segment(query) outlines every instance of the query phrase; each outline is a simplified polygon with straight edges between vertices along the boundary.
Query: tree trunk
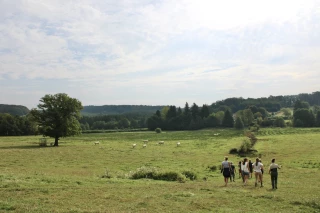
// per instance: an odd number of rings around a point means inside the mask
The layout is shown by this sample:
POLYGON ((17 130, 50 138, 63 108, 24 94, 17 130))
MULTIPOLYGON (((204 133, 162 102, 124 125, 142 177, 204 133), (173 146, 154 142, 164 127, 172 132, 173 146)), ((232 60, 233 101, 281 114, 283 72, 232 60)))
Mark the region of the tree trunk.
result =
POLYGON ((59 138, 57 137, 55 137, 55 141, 54 146, 58 146, 58 142, 59 138))

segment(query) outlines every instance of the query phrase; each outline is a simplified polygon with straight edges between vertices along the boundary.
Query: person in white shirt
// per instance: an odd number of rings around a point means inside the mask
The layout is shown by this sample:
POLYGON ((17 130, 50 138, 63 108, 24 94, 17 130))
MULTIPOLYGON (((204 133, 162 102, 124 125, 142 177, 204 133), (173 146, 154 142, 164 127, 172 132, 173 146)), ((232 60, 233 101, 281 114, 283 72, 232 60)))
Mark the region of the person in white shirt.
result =
POLYGON ((245 157, 242 163, 241 162, 241 167, 242 173, 244 180, 244 185, 248 184, 247 183, 247 179, 248 180, 250 172, 249 173, 248 159, 246 158, 245 157))
POLYGON ((256 162, 254 163, 253 164, 253 169, 255 176, 255 186, 257 186, 258 182, 257 184, 258 178, 260 183, 261 183, 261 187, 263 187, 262 177, 263 165, 260 161, 260 159, 258 158, 256 158, 256 162))

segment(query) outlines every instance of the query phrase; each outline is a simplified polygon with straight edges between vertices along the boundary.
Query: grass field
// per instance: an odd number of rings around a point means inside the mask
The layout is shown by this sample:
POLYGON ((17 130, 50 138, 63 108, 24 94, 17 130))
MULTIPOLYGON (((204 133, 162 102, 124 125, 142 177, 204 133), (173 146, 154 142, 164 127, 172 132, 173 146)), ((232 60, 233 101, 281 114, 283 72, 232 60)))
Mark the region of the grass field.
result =
POLYGON ((261 129, 257 135, 258 141, 255 147, 259 152, 254 156, 249 156, 253 161, 256 156, 260 155, 264 164, 269 166, 271 158, 276 158, 277 163, 282 165, 279 175, 278 190, 271 190, 270 178, 268 174, 264 174, 264 187, 254 187, 254 180, 250 178, 248 186, 244 186, 236 173, 236 181, 224 187, 223 178, 219 170, 211 171, 209 167, 220 165, 225 155, 236 164, 241 158, 235 155, 227 154, 231 148, 238 148, 245 138, 242 131, 219 129, 211 129, 196 131, 164 132, 160 134, 149 132, 86 134, 80 136, 60 139, 60 147, 38 147, 39 136, 17 137, 0 137, 0 212, 247 212, 320 212, 320 129, 301 129, 287 128, 285 129, 261 129), (185 182, 144 179, 133 180, 128 177, 140 167, 155 168, 161 171, 176 172, 191 171, 197 174, 197 179, 192 181, 187 178, 185 182), (143 140, 149 140, 147 147, 143 148, 143 140), (164 146, 156 143, 161 140, 165 141, 164 146), (181 146, 176 146, 177 141, 181 141, 181 146), (131 148, 133 143, 137 144, 136 148, 131 148), (100 145, 95 145, 94 141, 99 141, 100 145))

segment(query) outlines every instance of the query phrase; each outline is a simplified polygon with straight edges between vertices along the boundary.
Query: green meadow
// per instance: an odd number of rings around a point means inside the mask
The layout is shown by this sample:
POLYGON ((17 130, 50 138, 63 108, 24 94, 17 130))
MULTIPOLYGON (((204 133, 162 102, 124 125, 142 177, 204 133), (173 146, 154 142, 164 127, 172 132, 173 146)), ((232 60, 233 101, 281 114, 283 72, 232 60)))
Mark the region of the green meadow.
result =
MULTIPOLYGON (((281 129, 259 129, 256 134, 258 141, 255 146, 257 153, 247 157, 253 160, 260 155, 266 171, 272 158, 276 158, 276 163, 280 164, 283 168, 279 171, 278 190, 272 190, 268 172, 264 173, 264 187, 255 187, 253 178, 249 180, 248 186, 244 186, 236 172, 236 181, 224 186, 223 177, 218 168, 226 155, 236 165, 243 157, 229 154, 229 150, 233 148, 239 148, 245 137, 244 132, 232 129, 210 129, 195 131, 180 131, 156 133, 147 131, 139 132, 121 132, 84 134, 75 137, 63 138, 59 141, 59 147, 40 147, 38 143, 41 136, 7 137, 0 137, 0 212, 247 212, 320 212, 320 128, 287 128, 281 129), (188 171, 195 175, 196 179, 186 177, 177 181, 157 180, 149 178, 132 179, 132 175, 142 170, 156 170, 163 173, 176 173, 183 174, 188 171), (147 147, 143 148, 144 140, 148 140, 147 147), (164 141, 164 145, 159 145, 157 141, 164 141), (134 149, 131 144, 137 144, 134 149), (181 146, 176 145, 179 140, 181 146), (96 140, 100 143, 95 145, 96 140)), ((50 144, 54 139, 48 139, 50 144)))

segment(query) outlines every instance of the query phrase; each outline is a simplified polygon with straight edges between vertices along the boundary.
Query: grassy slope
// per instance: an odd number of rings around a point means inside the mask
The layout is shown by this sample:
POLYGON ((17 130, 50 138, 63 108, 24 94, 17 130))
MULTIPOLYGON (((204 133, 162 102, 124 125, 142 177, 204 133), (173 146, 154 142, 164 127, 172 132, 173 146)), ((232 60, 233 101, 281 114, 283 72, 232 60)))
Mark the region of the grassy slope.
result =
MULTIPOLYGON (((260 140, 255 147, 262 156, 263 164, 268 165, 271 158, 275 157, 283 167, 279 175, 279 188, 276 192, 271 190, 269 176, 265 174, 265 188, 255 188, 253 179, 249 180, 249 185, 244 187, 239 179, 223 188, 223 178, 219 171, 210 172, 207 166, 218 165, 231 148, 239 147, 244 138, 241 131, 229 130, 210 130, 157 133, 149 132, 90 134, 75 137, 62 139, 59 147, 38 147, 36 143, 40 137, 0 137, 0 212, 10 211, 19 212, 269 212, 273 210, 277 212, 313 212, 320 211, 320 186, 318 179, 320 172, 320 159, 319 155, 320 145, 320 129, 286 129, 262 129, 257 136, 260 140), (183 183, 159 181, 145 179, 139 180, 131 180, 126 177, 131 172, 142 166, 150 166, 169 171, 177 171, 192 170, 198 174, 198 180, 183 183), (112 179, 100 178, 105 174, 106 170, 112 175, 112 179), (150 139, 147 148, 142 148, 143 139, 150 139), (160 140, 166 141, 162 147, 155 142, 160 140), (181 147, 176 147, 176 141, 181 141, 181 147), (137 147, 132 149, 132 143, 137 143, 137 147), (94 141, 100 141, 100 145, 94 145, 94 141), (220 133, 217 137, 214 133, 220 133), (206 177, 207 181, 202 180, 206 177)), ((239 156, 228 155, 231 161, 236 162, 240 160, 239 156)))

